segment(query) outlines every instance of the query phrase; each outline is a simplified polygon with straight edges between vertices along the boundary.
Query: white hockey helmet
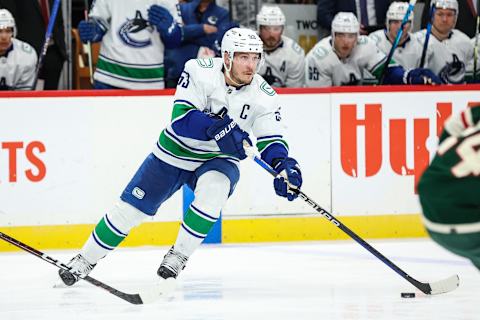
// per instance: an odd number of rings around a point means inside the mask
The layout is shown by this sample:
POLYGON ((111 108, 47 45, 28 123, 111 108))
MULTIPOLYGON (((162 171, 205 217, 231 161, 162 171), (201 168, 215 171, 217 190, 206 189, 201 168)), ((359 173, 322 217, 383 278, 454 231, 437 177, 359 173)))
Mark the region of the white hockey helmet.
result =
POLYGON ((355 33, 359 34, 360 26, 358 21, 356 17, 353 13, 349 12, 338 12, 333 19, 331 27, 332 37, 334 37, 335 33, 355 33))
POLYGON ((285 16, 281 9, 277 6, 263 5, 260 11, 256 16, 257 28, 261 26, 284 26, 286 21, 285 16))
MULTIPOLYGON (((391 3, 388 9, 386 16, 386 26, 388 30, 389 28, 390 21, 394 20, 399 21, 403 21, 403 19, 408 9, 409 5, 409 3, 405 2, 400 2, 396 1, 391 3)), ((409 29, 413 28, 413 22, 414 16, 412 11, 409 16, 408 21, 412 23, 409 29)))
POLYGON ((456 15, 458 15, 458 4, 457 0, 436 0, 435 3, 435 8, 438 9, 451 9, 455 11, 456 15))
POLYGON ((224 58, 226 52, 228 54, 228 58, 230 62, 228 67, 226 64, 225 59, 223 60, 224 66, 227 71, 231 70, 232 65, 235 52, 250 53, 259 53, 260 57, 260 61, 257 67, 257 71, 261 66, 264 59, 263 47, 263 43, 262 41, 256 32, 250 29, 242 28, 232 28, 227 31, 223 37, 221 44, 221 48, 222 58, 224 58))
POLYGON ((15 37, 17 32, 16 27, 15 20, 10 12, 6 9, 0 9, 0 29, 11 28, 13 29, 13 37, 15 37))

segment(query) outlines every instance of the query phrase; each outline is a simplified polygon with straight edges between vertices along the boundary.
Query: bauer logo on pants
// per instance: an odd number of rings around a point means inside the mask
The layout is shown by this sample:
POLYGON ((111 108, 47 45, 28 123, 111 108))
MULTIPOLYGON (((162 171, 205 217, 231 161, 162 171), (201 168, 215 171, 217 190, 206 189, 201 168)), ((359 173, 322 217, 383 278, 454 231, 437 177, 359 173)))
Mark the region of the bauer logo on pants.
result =
POLYGON ((145 194, 145 192, 141 189, 139 187, 135 187, 132 191, 132 195, 137 198, 140 199, 140 200, 144 198, 145 194))

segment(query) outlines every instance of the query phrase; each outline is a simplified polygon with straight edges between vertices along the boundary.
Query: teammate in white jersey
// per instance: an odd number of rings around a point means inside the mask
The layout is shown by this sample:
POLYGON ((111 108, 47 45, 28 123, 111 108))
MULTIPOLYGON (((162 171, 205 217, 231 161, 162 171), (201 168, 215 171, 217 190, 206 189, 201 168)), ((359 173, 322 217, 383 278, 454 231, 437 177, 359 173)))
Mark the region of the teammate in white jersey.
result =
MULTIPOLYGON (((427 66, 446 83, 456 84, 463 83, 470 80, 473 76, 471 67, 473 64, 473 47, 471 43, 470 38, 461 31, 454 29, 458 15, 458 5, 457 0, 437 0, 435 3, 435 10, 432 19, 432 28, 428 46, 430 53, 427 60, 427 66)), ((424 29, 416 33, 415 35, 423 45, 427 31, 424 29)))
MULTIPOLYGON (((319 87, 363 84, 367 82, 371 83, 380 80, 387 57, 384 53, 380 51, 372 40, 366 36, 359 36, 359 23, 354 14, 349 12, 338 12, 332 22, 332 36, 323 39, 306 55, 306 87, 319 87)), ((406 71, 392 59, 385 74, 383 84, 432 84, 441 82, 429 69, 414 69, 406 71)))
MULTIPOLYGON (((243 143, 250 140, 248 132, 252 132, 257 138, 257 146, 262 158, 278 172, 284 172, 287 178, 274 178, 274 187, 277 194, 293 201, 297 195, 291 188, 301 188, 302 178, 297 162, 288 155, 288 146, 283 137, 283 125, 276 93, 256 71, 263 60, 262 42, 256 33, 250 29, 233 28, 226 32, 221 43, 222 58, 188 60, 176 89, 171 122, 162 132, 153 152, 147 157, 125 189, 118 204, 101 219, 81 251, 69 264, 71 271, 84 275, 88 274, 98 261, 117 246, 128 234, 130 229, 146 218, 155 214, 160 205, 186 183, 194 190, 195 198, 185 215, 174 246, 169 250, 157 272, 161 281, 177 277, 190 256, 207 235, 217 219, 229 196, 233 193, 240 174, 238 164, 246 156, 243 143)), ((73 273, 61 270, 60 275, 65 284, 72 286, 78 279, 73 273)))
POLYGON ((264 44, 265 58, 265 64, 260 68, 259 72, 270 85, 277 87, 303 87, 305 75, 305 54, 303 49, 292 39, 283 35, 285 23, 285 16, 280 8, 277 6, 263 5, 256 18, 259 35, 264 44))
POLYGON ((164 89, 164 47, 173 48, 180 45, 181 37, 181 31, 178 25, 181 21, 177 6, 178 0, 143 0, 129 1, 107 0, 96 0, 89 14, 89 21, 81 21, 78 28, 82 41, 102 42, 99 58, 94 75, 95 88, 100 89, 116 88, 133 89, 164 89))
POLYGON ((0 9, 0 90, 31 90, 35 76, 35 72, 37 61, 37 55, 34 49, 29 44, 15 38, 16 34, 16 26, 14 18, 8 10, 4 9, 0 9))
MULTIPOLYGON (((409 6, 408 2, 400 2, 396 1, 391 3, 386 15, 386 28, 382 30, 378 30, 368 35, 376 44, 381 51, 387 55, 390 51, 393 43, 401 26, 402 21, 406 13, 409 6)), ((413 19, 413 11, 409 16, 409 20, 405 25, 397 47, 394 52, 393 59, 405 69, 410 69, 419 67, 423 48, 422 44, 411 34, 413 19)))

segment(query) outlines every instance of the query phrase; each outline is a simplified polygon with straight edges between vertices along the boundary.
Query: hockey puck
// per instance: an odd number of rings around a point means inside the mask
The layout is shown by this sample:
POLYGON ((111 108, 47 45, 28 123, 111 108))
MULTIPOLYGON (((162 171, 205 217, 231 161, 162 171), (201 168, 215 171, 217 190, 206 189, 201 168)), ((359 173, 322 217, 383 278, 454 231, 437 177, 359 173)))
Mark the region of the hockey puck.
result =
POLYGON ((402 292, 401 295, 402 298, 415 298, 415 293, 407 292, 402 292))

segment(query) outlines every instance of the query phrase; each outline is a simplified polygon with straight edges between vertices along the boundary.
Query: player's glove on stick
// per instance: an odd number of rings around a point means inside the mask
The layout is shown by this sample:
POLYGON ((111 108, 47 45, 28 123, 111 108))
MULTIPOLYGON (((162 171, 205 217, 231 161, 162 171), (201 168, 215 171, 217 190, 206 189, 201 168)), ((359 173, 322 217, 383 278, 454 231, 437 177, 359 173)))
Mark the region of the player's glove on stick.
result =
POLYGON ((406 72, 406 76, 407 84, 432 85, 435 84, 441 84, 443 83, 441 79, 429 69, 421 68, 415 68, 417 69, 412 69, 406 72))
POLYGON ((239 128, 236 122, 227 115, 226 114, 223 118, 217 121, 208 128, 206 133, 209 138, 214 139, 219 147, 220 151, 224 153, 235 157, 241 160, 245 159, 247 156, 244 149, 243 144, 243 140, 247 141, 251 146, 252 143, 249 137, 248 133, 239 128))
POLYGON ((105 32, 104 31, 98 23, 93 20, 87 21, 83 20, 79 22, 78 28, 79 34, 82 41, 82 42, 86 43, 90 41, 91 42, 100 42, 105 32))
POLYGON ((277 195, 285 197, 290 201, 292 201, 299 196, 296 193, 292 191, 292 187, 296 189, 300 188, 302 184, 302 177, 300 169, 298 164, 296 160, 292 158, 288 157, 283 159, 275 159, 272 164, 273 169, 279 174, 283 172, 287 179, 283 177, 276 177, 274 180, 274 188, 277 195))
MULTIPOLYGON (((157 28, 158 32, 162 34, 166 34, 170 33, 169 29, 174 23, 173 17, 168 10, 161 6, 157 5, 152 5, 148 11, 148 21, 157 28)), ((172 30, 173 32, 173 27, 172 30)))

